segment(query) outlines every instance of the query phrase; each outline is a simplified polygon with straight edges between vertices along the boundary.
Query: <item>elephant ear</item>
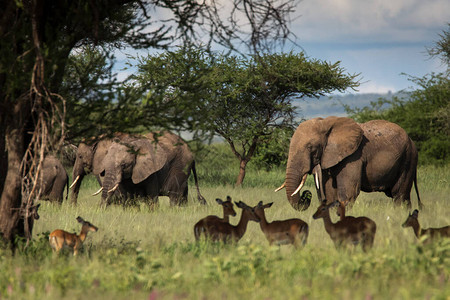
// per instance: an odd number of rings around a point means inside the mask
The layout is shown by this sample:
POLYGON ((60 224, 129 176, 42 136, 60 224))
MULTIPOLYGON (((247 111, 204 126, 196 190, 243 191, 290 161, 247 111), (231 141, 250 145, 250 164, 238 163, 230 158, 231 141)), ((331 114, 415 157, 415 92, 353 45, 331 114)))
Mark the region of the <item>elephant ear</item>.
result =
POLYGON ((94 175, 98 175, 102 172, 103 172, 105 168, 103 162, 104 157, 107 155, 109 147, 112 145, 112 141, 108 140, 104 139, 106 140, 101 140, 97 142, 94 146, 92 146, 93 155, 92 162, 92 171, 94 175))
POLYGON ((323 120, 327 125, 329 129, 327 143, 322 155, 321 164, 322 169, 327 169, 334 166, 357 150, 363 138, 363 131, 359 125, 352 119, 343 117, 330 117, 323 120))
POLYGON ((132 172, 132 180, 134 184, 138 184, 147 178, 152 174, 158 171, 163 168, 167 161, 167 154, 164 148, 153 142, 147 139, 140 139, 132 143, 135 148, 135 151, 137 151, 135 165, 132 172))

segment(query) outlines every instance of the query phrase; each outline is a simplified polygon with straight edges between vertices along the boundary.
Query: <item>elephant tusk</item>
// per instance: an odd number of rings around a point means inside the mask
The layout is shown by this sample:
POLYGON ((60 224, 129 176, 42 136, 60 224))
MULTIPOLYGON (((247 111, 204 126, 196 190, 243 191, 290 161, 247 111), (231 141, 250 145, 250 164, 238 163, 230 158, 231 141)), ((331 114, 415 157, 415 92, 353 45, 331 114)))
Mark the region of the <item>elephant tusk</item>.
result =
POLYGON ((317 171, 316 171, 314 175, 315 181, 316 186, 317 190, 320 190, 319 179, 319 177, 318 179, 319 175, 317 171))
POLYGON ((103 187, 101 187, 98 191, 91 195, 94 196, 95 196, 99 194, 103 189, 103 187))
POLYGON ((72 189, 75 185, 79 179, 80 177, 80 175, 78 175, 70 186, 69 188, 72 189))
POLYGON ((291 195, 292 196, 293 196, 299 192, 302 188, 305 182, 306 182, 307 174, 307 172, 303 177, 301 182, 298 187, 291 195))
POLYGON ((108 191, 108 194, 113 192, 118 188, 119 184, 118 182, 115 186, 108 191))
POLYGON ((281 186, 274 190, 276 191, 273 192, 277 192, 282 189, 285 188, 285 184, 284 182, 281 186))

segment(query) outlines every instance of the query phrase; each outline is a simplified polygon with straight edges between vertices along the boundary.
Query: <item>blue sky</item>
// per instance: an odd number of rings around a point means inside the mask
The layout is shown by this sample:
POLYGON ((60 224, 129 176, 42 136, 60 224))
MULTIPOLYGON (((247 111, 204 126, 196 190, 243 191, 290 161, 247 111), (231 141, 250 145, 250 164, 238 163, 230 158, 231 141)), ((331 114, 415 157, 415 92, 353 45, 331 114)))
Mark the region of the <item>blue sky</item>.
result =
POLYGON ((426 53, 426 48, 433 46, 434 42, 439 41, 439 34, 448 29, 447 23, 450 23, 450 0, 444 0, 331 0, 302 0, 297 7, 296 17, 291 24, 291 29, 297 37, 297 42, 310 57, 333 62, 340 61, 342 66, 350 73, 361 73, 363 83, 359 89, 359 93, 385 93, 389 91, 394 92, 410 87, 412 83, 402 73, 420 77, 433 71, 437 72, 446 70, 438 59, 431 59, 426 53))
MULTIPOLYGON (((291 29, 296 36, 296 42, 300 47, 286 45, 284 51, 305 51, 309 57, 332 62, 341 61, 341 65, 350 73, 361 73, 361 85, 357 93, 380 93, 395 92, 413 86, 404 74, 421 77, 430 72, 443 72, 445 68, 438 59, 431 59, 426 53, 426 48, 433 46, 434 42, 439 41, 439 34, 448 29, 448 24, 450 20, 450 0, 303 0, 298 3, 297 10, 292 14, 291 29)), ((118 68, 124 64, 128 50, 116 54, 118 61, 118 68)), ((131 70, 120 72, 119 77, 123 79, 131 70)), ((146 55, 142 51, 139 55, 146 55)))

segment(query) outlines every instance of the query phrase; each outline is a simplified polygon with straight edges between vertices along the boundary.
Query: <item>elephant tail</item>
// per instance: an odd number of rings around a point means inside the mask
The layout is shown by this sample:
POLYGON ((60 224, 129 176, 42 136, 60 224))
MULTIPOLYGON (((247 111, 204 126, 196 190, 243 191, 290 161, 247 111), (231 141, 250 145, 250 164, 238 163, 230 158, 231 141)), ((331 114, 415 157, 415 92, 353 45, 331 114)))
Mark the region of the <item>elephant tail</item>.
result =
POLYGON ((197 191, 197 196, 198 200, 201 204, 206 205, 207 203, 204 197, 201 195, 199 187, 197 174, 195 166, 195 160, 193 160, 191 164, 190 169, 192 169, 192 171, 194 178, 195 183, 197 191))
POLYGON ((420 198, 418 189, 417 180, 417 170, 416 173, 414 177, 414 185, 418 201, 418 207, 421 211, 423 209, 423 205, 420 198))

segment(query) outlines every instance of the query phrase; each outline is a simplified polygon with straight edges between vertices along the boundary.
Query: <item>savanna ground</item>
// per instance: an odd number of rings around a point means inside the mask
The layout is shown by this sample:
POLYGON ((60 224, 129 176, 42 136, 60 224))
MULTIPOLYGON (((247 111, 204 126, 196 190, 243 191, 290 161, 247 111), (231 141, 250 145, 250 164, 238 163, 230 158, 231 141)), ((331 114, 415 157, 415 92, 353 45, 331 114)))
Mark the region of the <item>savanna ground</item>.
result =
MULTIPOLYGON (((197 203, 192 182, 190 187, 189 204, 185 207, 169 207, 167 198, 161 197, 158 207, 150 208, 144 204, 124 209, 120 206, 112 206, 105 209, 98 208, 99 196, 91 196, 99 187, 92 176, 83 182, 77 207, 73 207, 65 202, 60 207, 43 201, 39 212, 41 217, 35 224, 33 242, 24 250, 18 251, 14 257, 7 249, 0 249, 0 299, 198 299, 450 299, 450 239, 431 245, 424 246, 418 243, 411 228, 401 228, 409 212, 405 207, 397 207, 382 193, 361 194, 348 215, 370 217, 377 223, 377 232, 373 249, 366 254, 359 248, 351 252, 336 250, 324 228, 323 221, 311 219, 318 205, 314 191, 311 207, 305 212, 297 212, 289 205, 284 192, 273 192, 284 180, 284 170, 261 171, 249 170, 242 189, 231 186, 236 174, 236 168, 224 167, 219 161, 213 166, 199 166, 201 190, 209 205, 201 206, 197 203), (214 202, 217 197, 224 199, 228 194, 236 201, 241 200, 252 206, 261 201, 275 203, 266 213, 268 221, 291 218, 301 218, 309 224, 310 232, 307 245, 302 250, 295 250, 292 246, 270 247, 257 223, 250 222, 246 233, 237 245, 216 244, 203 241, 196 244, 193 233, 193 225, 200 219, 209 214, 221 215, 221 207, 214 202), (81 230, 75 219, 78 215, 98 226, 98 233, 89 233, 82 252, 77 258, 65 253, 59 256, 53 255, 48 243, 48 233, 57 228, 73 232, 81 230)), ((418 174, 419 188, 425 208, 418 214, 422 227, 439 227, 450 224, 450 169, 446 167, 428 167, 419 167, 418 174)), ((311 177, 305 188, 314 190, 311 177)), ((237 224, 241 209, 235 208, 239 215, 230 222, 237 224)), ((417 207, 416 195, 412 193, 413 208, 417 207)), ((331 217, 336 221, 334 210, 331 217)))

